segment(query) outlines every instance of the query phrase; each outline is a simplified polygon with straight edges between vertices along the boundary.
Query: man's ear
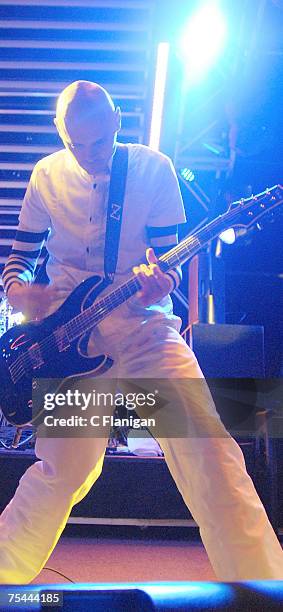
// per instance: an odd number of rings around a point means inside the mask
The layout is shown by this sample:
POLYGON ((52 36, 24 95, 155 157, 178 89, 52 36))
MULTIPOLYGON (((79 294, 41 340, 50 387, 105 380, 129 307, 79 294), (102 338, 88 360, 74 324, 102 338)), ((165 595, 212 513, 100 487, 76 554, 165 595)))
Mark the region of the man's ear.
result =
POLYGON ((62 138, 62 134, 60 128, 59 122, 57 118, 55 117, 53 120, 55 126, 57 130, 60 137, 62 138))
POLYGON ((116 131, 118 132, 121 128, 121 112, 120 107, 116 107, 115 112, 115 113, 116 131))
POLYGON ((56 117, 53 119, 54 125, 55 125, 59 135, 65 146, 65 135, 64 131, 61 126, 59 121, 56 117))

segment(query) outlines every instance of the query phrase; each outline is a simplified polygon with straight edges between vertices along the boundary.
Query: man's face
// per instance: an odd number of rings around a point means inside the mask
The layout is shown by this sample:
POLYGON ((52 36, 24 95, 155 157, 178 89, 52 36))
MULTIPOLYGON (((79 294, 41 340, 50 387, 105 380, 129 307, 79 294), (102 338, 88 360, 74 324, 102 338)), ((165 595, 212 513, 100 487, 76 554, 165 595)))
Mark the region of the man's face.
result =
POLYGON ((90 115, 87 120, 81 119, 72 121, 70 117, 65 123, 65 133, 63 139, 65 145, 72 153, 81 167, 90 174, 97 174, 105 170, 113 153, 117 132, 120 128, 120 108, 115 111, 110 111, 102 115, 93 117, 90 115))

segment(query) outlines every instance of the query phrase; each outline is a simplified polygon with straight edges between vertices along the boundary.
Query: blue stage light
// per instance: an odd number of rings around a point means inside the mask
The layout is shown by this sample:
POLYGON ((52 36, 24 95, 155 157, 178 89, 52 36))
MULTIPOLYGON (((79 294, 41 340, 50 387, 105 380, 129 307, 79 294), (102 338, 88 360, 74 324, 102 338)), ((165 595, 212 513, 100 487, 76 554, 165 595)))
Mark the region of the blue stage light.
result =
POLYGON ((180 174, 184 180, 188 182, 192 182, 195 180, 195 176, 193 172, 193 171, 188 168, 185 167, 180 170, 180 174))
POLYGON ((160 140, 163 116, 165 93, 170 45, 166 42, 162 42, 158 44, 154 89, 151 118, 149 145, 153 150, 159 151, 160 140))
POLYGON ((215 61, 220 54, 225 44, 227 36, 227 26, 224 16, 219 8, 219 2, 216 0, 209 0, 204 3, 188 21, 185 25, 181 34, 178 48, 179 54, 185 63, 186 75, 188 81, 195 81, 202 77, 207 70, 215 61))

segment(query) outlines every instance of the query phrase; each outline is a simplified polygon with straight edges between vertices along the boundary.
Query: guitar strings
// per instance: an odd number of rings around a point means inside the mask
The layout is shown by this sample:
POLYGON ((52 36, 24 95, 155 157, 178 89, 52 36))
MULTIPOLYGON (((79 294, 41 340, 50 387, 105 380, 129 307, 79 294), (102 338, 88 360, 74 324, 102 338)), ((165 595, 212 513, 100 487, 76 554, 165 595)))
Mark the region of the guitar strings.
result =
MULTIPOLYGON (((99 302, 94 304, 90 307, 77 315, 70 321, 62 325, 67 333, 68 340, 72 341, 93 328, 93 327, 107 316, 109 311, 108 308, 109 303, 113 309, 128 298, 123 293, 122 288, 115 290, 116 295, 115 299, 110 299, 109 295, 99 302), (73 339, 68 333, 69 328, 72 331, 73 339), (117 296, 117 292, 120 292, 123 299, 117 296), (88 321, 88 325, 86 327, 86 321, 88 321), (99 304, 103 305, 98 308, 99 304)), ((19 378, 25 374, 25 366, 30 367, 30 359, 28 350, 23 353, 13 362, 9 369, 14 379, 19 378)), ((48 354, 50 349, 54 350, 54 343, 57 349, 56 337, 55 339, 52 332, 48 337, 42 340, 38 343, 40 348, 44 350, 48 354)), ((134 277, 131 280, 136 289, 139 285, 134 277)), ((130 290, 129 295, 134 294, 130 290)))

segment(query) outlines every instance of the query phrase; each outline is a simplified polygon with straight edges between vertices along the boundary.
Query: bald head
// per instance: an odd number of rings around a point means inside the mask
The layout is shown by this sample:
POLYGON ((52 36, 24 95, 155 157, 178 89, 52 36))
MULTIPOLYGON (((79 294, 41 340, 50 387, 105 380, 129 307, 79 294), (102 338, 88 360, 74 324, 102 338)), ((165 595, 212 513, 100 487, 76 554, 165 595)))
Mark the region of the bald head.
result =
POLYGON ((70 84, 61 92, 57 103, 55 124, 66 148, 70 150, 81 166, 92 173, 92 168, 107 164, 113 152, 117 132, 120 128, 120 108, 116 109, 110 96, 106 90, 98 84, 88 81, 80 80, 70 84))
POLYGON ((83 121, 87 121, 97 117, 101 120, 109 118, 115 110, 114 104, 109 94, 104 88, 97 84, 89 81, 80 80, 72 83, 65 88, 61 93, 58 99, 56 111, 56 119, 60 126, 71 124, 77 124, 83 121))

